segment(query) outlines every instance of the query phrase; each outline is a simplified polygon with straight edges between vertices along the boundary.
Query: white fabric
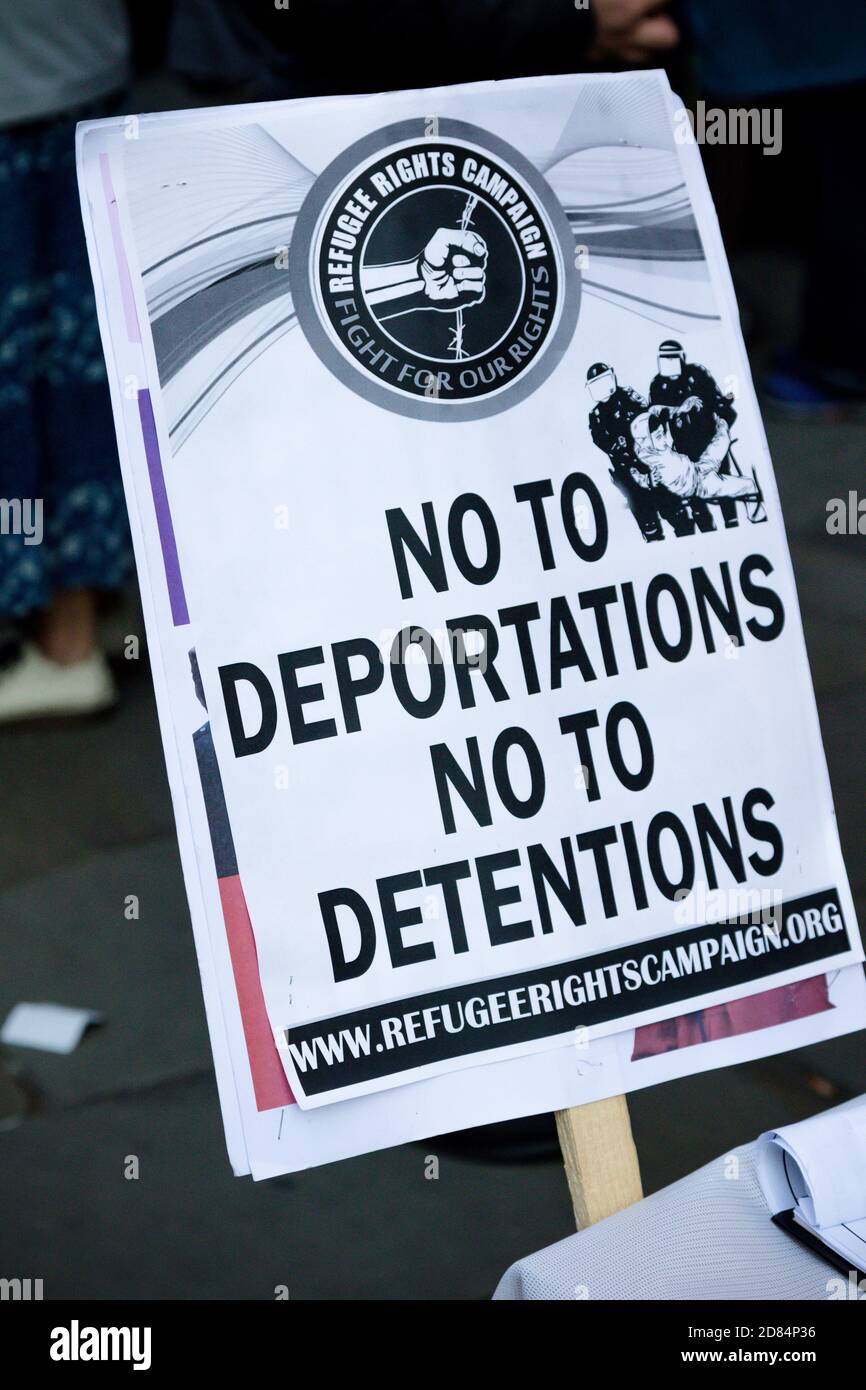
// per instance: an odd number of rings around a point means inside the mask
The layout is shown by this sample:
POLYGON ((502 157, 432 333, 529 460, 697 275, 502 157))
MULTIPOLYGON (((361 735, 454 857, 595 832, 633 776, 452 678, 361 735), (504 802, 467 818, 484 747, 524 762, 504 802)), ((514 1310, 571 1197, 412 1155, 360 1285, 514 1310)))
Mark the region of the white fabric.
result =
POLYGON ((827 1300, 828 1281, 841 1278, 838 1272, 773 1225, 755 1170, 753 1143, 720 1157, 685 1178, 604 1221, 510 1266, 493 1294, 497 1300, 827 1300))

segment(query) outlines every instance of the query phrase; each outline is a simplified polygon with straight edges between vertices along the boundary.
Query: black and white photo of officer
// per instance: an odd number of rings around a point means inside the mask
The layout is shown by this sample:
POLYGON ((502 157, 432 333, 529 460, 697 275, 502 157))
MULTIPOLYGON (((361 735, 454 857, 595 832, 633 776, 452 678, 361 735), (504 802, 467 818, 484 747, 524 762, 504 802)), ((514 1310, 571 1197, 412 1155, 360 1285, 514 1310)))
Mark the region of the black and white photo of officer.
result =
POLYGON ((646 492, 641 490, 646 484, 637 485, 632 470, 646 471, 634 449, 631 432, 632 421, 646 409, 646 403, 640 395, 630 388, 619 385, 612 367, 601 361, 589 366, 586 381, 587 392, 595 403, 589 414, 590 431, 594 444, 606 454, 611 465, 611 478, 624 497, 645 540, 650 541, 663 539, 663 531, 659 517, 646 492))
MULTIPOLYGON (((705 411, 703 429, 694 431, 695 438, 705 433, 704 448, 708 444, 715 430, 714 417, 723 421, 729 428, 733 426, 737 413, 730 397, 724 394, 709 371, 699 364, 688 362, 682 344, 669 338, 661 343, 658 350, 658 370, 650 385, 649 404, 676 407, 682 406, 690 398, 699 398, 705 411)), ((697 499, 693 506, 696 523, 703 530, 715 530, 715 524, 708 508, 697 499)), ((736 502, 725 499, 720 506, 725 525, 730 527, 738 525, 736 502)), ((731 471, 731 459, 727 458, 720 471, 727 473, 731 471)), ((688 454, 695 463, 701 455, 688 454)))
MULTIPOLYGON (((658 349, 658 373, 650 384, 649 405, 670 407, 669 425, 674 448, 697 465, 701 476, 707 481, 711 477, 743 477, 732 453, 730 431, 738 415, 730 397, 721 390, 711 373, 700 364, 688 362, 682 345, 674 340, 665 340, 658 349)), ((747 515, 751 523, 767 520, 756 478, 752 476, 753 487, 728 486, 714 482, 714 498, 718 503, 727 527, 738 525, 736 497, 748 498, 747 515)), ((700 493, 691 505, 700 526, 699 509, 706 505, 700 498, 711 494, 700 493)))
POLYGON ((611 465, 611 479, 623 495, 645 540, 663 540, 662 516, 670 523, 676 535, 694 534, 694 526, 688 505, 665 489, 655 486, 647 468, 636 452, 631 426, 634 420, 647 411, 647 401, 632 388, 619 385, 614 370, 607 363, 597 362, 589 367, 586 380, 587 389, 595 404, 588 416, 592 440, 607 456, 611 465))
POLYGON ((735 422, 737 414, 731 398, 722 392, 711 373, 701 365, 686 360, 685 350, 679 342, 669 339, 661 343, 658 350, 658 370, 650 385, 649 394, 649 405, 681 406, 687 398, 697 396, 710 409, 731 427, 735 422))

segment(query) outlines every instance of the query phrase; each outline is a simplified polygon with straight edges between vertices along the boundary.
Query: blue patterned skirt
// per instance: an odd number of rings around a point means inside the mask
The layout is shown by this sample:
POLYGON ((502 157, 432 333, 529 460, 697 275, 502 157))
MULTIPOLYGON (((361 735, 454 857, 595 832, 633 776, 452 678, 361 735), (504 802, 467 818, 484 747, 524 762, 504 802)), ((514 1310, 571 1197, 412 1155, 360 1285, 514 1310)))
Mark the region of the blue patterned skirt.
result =
POLYGON ((32 502, 42 500, 42 543, 28 543, 9 520, 18 508, 0 511, 0 616, 22 617, 46 606, 53 592, 72 587, 118 588, 132 572, 130 539, 75 178, 74 119, 64 118, 0 130, 0 499, 26 502, 22 515, 33 517, 32 502))

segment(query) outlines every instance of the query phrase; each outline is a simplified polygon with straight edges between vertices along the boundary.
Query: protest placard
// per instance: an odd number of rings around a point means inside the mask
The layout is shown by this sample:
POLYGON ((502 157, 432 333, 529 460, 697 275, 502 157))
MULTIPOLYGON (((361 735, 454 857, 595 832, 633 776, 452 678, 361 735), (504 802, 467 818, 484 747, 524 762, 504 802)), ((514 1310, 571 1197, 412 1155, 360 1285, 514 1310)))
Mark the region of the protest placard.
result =
MULTIPOLYGON (((195 681, 202 722, 178 770, 177 798, 204 797, 210 844, 194 848, 199 867, 212 852, 259 1111, 286 1104, 338 1112, 362 1099, 423 1110, 434 1080, 496 1092, 509 1065, 550 1080, 551 1108, 584 1098, 564 1073, 563 1051, 642 1037, 611 1095, 628 1088, 642 1057, 660 1054, 651 1030, 774 995, 759 1021, 705 1034, 719 1041, 823 1014, 793 997, 863 958, 836 830, 781 514, 722 251, 696 150, 676 144, 675 103, 661 75, 555 79, 185 113, 85 125, 78 140, 83 196, 130 504, 142 516, 138 563, 154 590, 150 623, 170 673, 160 711, 166 740, 190 741, 178 711, 195 681), (194 671, 181 674, 180 648, 195 649, 194 671)), ((433 1105, 439 1130, 471 1121, 454 1088, 433 1105)), ((532 1108, 516 1086, 488 1118, 532 1108)), ((852 983, 842 1030, 861 1018, 862 984, 852 983)))

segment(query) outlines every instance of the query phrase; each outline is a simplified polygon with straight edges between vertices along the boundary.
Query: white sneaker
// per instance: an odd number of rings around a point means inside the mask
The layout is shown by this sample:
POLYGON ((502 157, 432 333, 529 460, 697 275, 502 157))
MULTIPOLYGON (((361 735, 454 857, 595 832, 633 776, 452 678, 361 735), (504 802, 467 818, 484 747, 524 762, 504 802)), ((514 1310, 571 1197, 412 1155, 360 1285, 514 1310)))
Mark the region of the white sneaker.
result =
POLYGON ((24 644, 20 658, 11 666, 0 672, 0 723, 42 718, 87 715, 109 708, 116 702, 117 694, 111 671, 103 654, 99 651, 83 661, 68 665, 61 665, 46 658, 35 645, 24 644))

